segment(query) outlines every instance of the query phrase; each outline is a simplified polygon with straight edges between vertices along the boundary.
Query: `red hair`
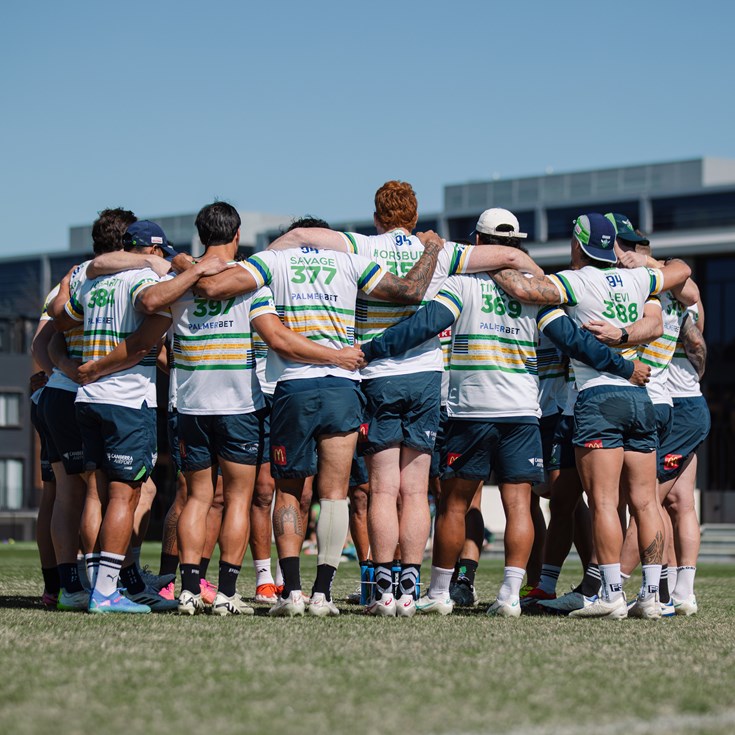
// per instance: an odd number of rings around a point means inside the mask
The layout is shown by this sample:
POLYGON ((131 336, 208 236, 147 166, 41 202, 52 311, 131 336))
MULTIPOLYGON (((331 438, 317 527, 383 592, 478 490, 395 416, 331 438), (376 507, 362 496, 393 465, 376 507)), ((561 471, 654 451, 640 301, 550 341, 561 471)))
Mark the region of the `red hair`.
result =
POLYGON ((418 218, 416 195, 411 185, 406 182, 392 180, 385 183, 375 194, 375 213, 377 218, 386 230, 398 228, 404 228, 410 232, 414 229, 418 218))

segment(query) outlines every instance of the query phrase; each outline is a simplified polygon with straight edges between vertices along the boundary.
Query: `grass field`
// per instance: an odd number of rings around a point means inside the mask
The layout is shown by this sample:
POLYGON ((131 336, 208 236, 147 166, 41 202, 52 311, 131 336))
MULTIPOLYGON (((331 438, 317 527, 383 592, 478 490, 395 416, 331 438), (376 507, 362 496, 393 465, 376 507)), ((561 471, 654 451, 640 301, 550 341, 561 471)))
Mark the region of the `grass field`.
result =
MULTIPOLYGON (((0 733, 147 733, 151 732, 290 733, 540 733, 703 733, 719 735, 735 733, 735 566, 702 566, 698 574, 699 616, 658 621, 578 621, 554 618, 489 619, 483 614, 500 581, 503 569, 497 562, 482 562, 478 578, 481 607, 446 618, 418 617, 412 620, 364 618, 357 607, 342 604, 339 619, 270 619, 260 607, 254 619, 198 617, 186 619, 172 614, 122 618, 44 611, 38 601, 42 584, 34 547, 30 543, 0 546, 0 733)), ((334 586, 338 601, 354 589, 358 574, 355 563, 345 563, 334 586)), ((239 591, 252 595, 253 571, 247 559, 239 591)), ((579 566, 572 565, 561 574, 560 590, 578 580, 579 566)), ((148 543, 143 558, 156 569, 158 547, 148 543)), ((305 560, 305 589, 313 577, 314 556, 305 560)))

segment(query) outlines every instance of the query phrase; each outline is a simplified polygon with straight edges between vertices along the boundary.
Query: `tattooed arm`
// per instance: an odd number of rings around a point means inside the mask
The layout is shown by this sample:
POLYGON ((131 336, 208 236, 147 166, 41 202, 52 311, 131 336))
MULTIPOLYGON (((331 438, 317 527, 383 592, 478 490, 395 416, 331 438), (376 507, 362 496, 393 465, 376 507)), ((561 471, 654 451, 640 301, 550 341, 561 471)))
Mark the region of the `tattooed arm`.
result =
POLYGON ((524 303, 533 304, 559 304, 563 302, 559 291, 555 284, 546 277, 524 275, 521 271, 510 269, 504 269, 491 274, 496 283, 510 296, 524 303))
POLYGON ((679 337, 686 353, 687 357, 697 373, 700 381, 704 374, 706 365, 707 351, 706 343, 702 334, 693 321, 690 315, 687 314, 681 326, 679 337))
POLYGON ((395 303, 406 304, 420 304, 433 276, 439 254, 444 246, 444 241, 432 231, 418 235, 424 246, 424 250, 421 256, 405 277, 399 278, 387 272, 371 292, 371 296, 395 303))

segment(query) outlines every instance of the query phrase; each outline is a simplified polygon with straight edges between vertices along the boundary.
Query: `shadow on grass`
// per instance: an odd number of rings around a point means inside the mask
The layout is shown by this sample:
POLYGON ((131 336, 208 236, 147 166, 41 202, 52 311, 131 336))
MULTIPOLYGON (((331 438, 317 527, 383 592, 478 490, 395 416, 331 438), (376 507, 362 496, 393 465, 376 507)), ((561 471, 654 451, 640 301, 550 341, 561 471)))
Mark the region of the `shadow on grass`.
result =
POLYGON ((10 595, 0 596, 0 609, 33 609, 42 610, 47 609, 38 596, 10 595))

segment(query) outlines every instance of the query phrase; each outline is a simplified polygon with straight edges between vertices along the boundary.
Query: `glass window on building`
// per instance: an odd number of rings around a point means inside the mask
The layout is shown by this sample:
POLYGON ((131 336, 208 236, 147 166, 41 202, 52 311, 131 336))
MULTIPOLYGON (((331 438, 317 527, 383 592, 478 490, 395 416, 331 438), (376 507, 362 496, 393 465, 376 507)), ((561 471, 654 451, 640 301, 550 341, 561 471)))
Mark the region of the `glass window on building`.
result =
POLYGON ((0 509, 12 510, 16 510, 21 508, 23 504, 23 461, 16 459, 0 459, 0 509))
POLYGON ((16 427, 20 426, 20 403, 21 397, 19 393, 0 393, 0 427, 16 427))
POLYGON ((659 232, 681 230, 704 229, 735 226, 735 191, 708 194, 652 199, 651 203, 653 215, 653 230, 659 232))

